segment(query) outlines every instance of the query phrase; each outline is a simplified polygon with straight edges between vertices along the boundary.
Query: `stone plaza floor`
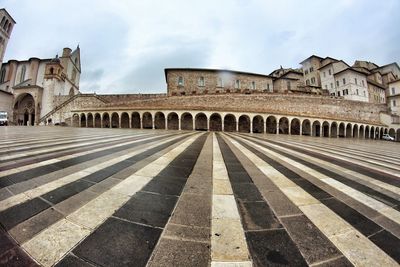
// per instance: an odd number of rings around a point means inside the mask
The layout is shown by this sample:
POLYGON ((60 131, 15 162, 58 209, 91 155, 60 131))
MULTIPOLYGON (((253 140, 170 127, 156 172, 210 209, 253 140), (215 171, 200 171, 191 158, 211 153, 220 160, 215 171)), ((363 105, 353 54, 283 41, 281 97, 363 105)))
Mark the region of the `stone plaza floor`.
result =
POLYGON ((239 266, 399 266, 400 259, 400 143, 373 140, 324 138, 276 135, 148 130, 47 127, 0 127, 0 266, 239 266))

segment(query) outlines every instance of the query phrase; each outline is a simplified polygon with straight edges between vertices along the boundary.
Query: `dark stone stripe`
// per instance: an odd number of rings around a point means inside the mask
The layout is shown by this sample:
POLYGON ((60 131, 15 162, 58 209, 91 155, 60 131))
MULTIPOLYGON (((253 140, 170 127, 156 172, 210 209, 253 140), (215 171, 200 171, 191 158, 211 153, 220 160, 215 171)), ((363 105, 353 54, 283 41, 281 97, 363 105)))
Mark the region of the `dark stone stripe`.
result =
POLYGON ((184 135, 183 137, 176 139, 151 149, 150 150, 131 157, 121 162, 115 164, 84 177, 80 179, 53 190, 41 196, 20 204, 12 207, 4 211, 0 212, 0 223, 8 230, 37 214, 47 209, 52 206, 48 202, 52 203, 54 205, 88 188, 118 172, 149 156, 149 155, 154 154, 163 149, 186 138, 184 135))
MULTIPOLYGON (((84 152, 89 150, 94 149, 105 147, 121 143, 122 142, 128 142, 136 140, 140 138, 144 138, 144 136, 132 136, 132 138, 128 138, 123 140, 113 140, 105 143, 97 144, 92 144, 88 146, 77 147, 63 150, 63 151, 50 152, 47 154, 40 155, 33 158, 30 158, 33 156, 28 156, 12 160, 17 162, 11 164, 0 167, 0 171, 3 171, 24 166, 29 164, 36 163, 46 160, 64 156, 74 153, 84 152)), ((150 137, 153 135, 149 135, 145 137, 150 137)))
MULTIPOLYGON (((106 221, 73 250, 74 255, 88 262, 103 266, 146 266, 147 263, 163 230, 176 204, 180 192, 176 195, 163 194, 156 187, 150 188, 145 187, 131 198, 128 202, 115 212, 113 216, 106 221)), ((188 158, 197 158, 205 142, 206 134, 198 138, 176 158, 158 175, 154 178, 170 179, 164 174, 171 168, 188 158)), ((182 189, 194 166, 195 160, 187 165, 181 166, 186 170, 175 177, 178 179, 183 180, 182 189)), ((59 264, 63 264, 63 260, 59 264)))
POLYGON ((248 174, 232 151, 221 137, 217 134, 217 138, 220 148, 229 176, 235 198, 238 203, 239 212, 245 232, 246 238, 253 261, 255 266, 264 266, 278 264, 302 266, 307 266, 307 264, 293 240, 282 226, 269 206, 262 197, 259 191, 248 174), (243 180, 238 180, 236 175, 231 178, 232 173, 236 174, 239 172, 243 180))
MULTIPOLYGON (((268 149, 298 162, 317 171, 335 179, 377 200, 382 202, 391 207, 399 211, 400 211, 400 201, 384 194, 369 187, 347 178, 330 170, 315 164, 307 161, 299 157, 286 152, 280 151, 279 149, 268 146, 268 149)), ((335 159, 330 157, 324 156, 318 153, 303 151, 301 153, 321 159, 325 160, 331 163, 335 163, 335 159)), ((336 165, 350 169, 358 172, 357 168, 354 168, 349 162, 340 164, 339 165, 336 161, 336 165)), ((292 147, 284 145, 279 143, 277 145, 291 149, 296 151, 303 150, 292 147)), ((262 146, 267 147, 258 141, 253 141, 262 146)), ((272 141, 268 140, 263 140, 271 143, 277 143, 272 141)), ((250 141, 252 140, 245 137, 245 138, 250 141)))
MULTIPOLYGON (((26 145, 22 145, 23 149, 19 149, 15 151, 0 151, 0 157, 5 154, 11 155, 21 153, 25 151, 32 151, 45 148, 50 148, 56 146, 62 146, 74 144, 91 141, 101 140, 105 138, 111 138, 111 136, 105 136, 107 137, 101 136, 87 136, 86 140, 82 138, 78 141, 71 139, 73 141, 68 140, 64 140, 60 143, 55 145, 51 143, 56 139, 50 138, 52 139, 48 139, 48 141, 49 145, 44 142, 41 146, 35 147, 26 147, 26 145)), ((122 138, 127 136, 129 135, 121 135, 120 138, 122 138)), ((28 146, 31 145, 35 145, 33 144, 28 144, 28 146)))
MULTIPOLYGON (((398 177, 372 169, 368 167, 356 165, 348 161, 321 154, 322 153, 308 151, 300 147, 294 146, 296 145, 285 144, 267 139, 262 138, 258 137, 254 137, 257 139, 281 146, 301 153, 321 159, 336 165, 365 175, 392 185, 399 187, 400 185, 400 181, 398 177)), ((330 151, 325 151, 328 152, 330 151)))
MULTIPOLYGON (((273 167, 308 193, 320 201, 334 212, 367 237, 373 234, 375 234, 383 230, 383 228, 357 211, 353 209, 323 190, 314 185, 313 187, 303 185, 307 184, 311 184, 311 183, 290 169, 271 158, 239 139, 235 135, 234 139, 273 167), (321 198, 320 195, 328 196, 328 198, 325 197, 321 198)), ((384 240, 376 238, 376 239, 369 238, 372 242, 388 254, 391 253, 390 249, 387 245, 384 240)), ((386 234, 390 236, 391 244, 395 244, 396 247, 400 247, 400 240, 389 232, 386 234)), ((262 143, 258 145, 265 147, 262 143)))
MULTIPOLYGON (((84 145, 77 147, 69 148, 65 148, 57 151, 55 152, 45 152, 39 153, 34 155, 34 157, 42 156, 48 154, 49 154, 49 157, 44 157, 45 159, 41 159, 36 161, 31 159, 32 155, 24 156, 20 157, 16 159, 0 159, 0 164, 3 163, 19 160, 28 159, 29 164, 35 162, 39 162, 46 159, 51 159, 54 158, 54 153, 56 153, 69 152, 64 155, 67 155, 71 153, 70 151, 79 148, 81 152, 82 151, 87 151, 88 149, 92 149, 100 145, 92 144, 86 144, 88 145, 84 145)), ((116 140, 115 142, 113 141, 105 143, 105 144, 116 143, 121 142, 121 140, 116 140)), ((142 136, 138 137, 133 137, 133 141, 137 138, 144 137, 142 136)), ((2 166, 0 170, 5 170, 2 166)), ((26 165, 28 163, 24 163, 22 166, 26 165)), ((100 144, 101 147, 104 144, 100 144)), ((125 139, 128 140, 132 140, 130 139, 125 139)))
MULTIPOLYGON (((92 153, 85 155, 79 156, 75 158, 65 160, 49 165, 41 166, 28 170, 5 176, 0 179, 0 187, 1 188, 32 179, 33 178, 44 175, 63 169, 82 163, 105 156, 125 150, 130 149, 149 142, 149 140, 145 140, 132 144, 130 144, 92 153), (3 181, 1 179, 5 179, 3 181)), ((167 138, 163 136, 154 138, 153 141, 160 140, 167 138)))

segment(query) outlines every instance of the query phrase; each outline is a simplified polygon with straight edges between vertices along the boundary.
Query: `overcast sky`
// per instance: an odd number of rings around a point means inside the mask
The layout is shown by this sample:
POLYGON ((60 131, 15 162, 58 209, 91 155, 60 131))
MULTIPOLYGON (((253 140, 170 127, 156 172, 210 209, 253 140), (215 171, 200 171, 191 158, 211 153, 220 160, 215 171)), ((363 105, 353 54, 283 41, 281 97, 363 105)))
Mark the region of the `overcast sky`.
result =
POLYGON ((372 61, 380 65, 400 61, 400 0, 323 0, 313 1, 301 0, 203 0, 199 1, 179 0, 158 1, 154 0, 141 1, 127 0, 110 1, 96 0, 0 0, 0 7, 5 7, 16 21, 4 60, 14 59, 21 60, 32 57, 49 58, 61 53, 63 47, 76 48, 79 42, 81 50, 82 72, 80 88, 82 92, 111 93, 145 93, 166 92, 166 87, 163 68, 172 67, 220 68, 267 74, 280 66, 297 68, 302 60, 313 54, 341 59, 351 64, 357 59, 372 61))

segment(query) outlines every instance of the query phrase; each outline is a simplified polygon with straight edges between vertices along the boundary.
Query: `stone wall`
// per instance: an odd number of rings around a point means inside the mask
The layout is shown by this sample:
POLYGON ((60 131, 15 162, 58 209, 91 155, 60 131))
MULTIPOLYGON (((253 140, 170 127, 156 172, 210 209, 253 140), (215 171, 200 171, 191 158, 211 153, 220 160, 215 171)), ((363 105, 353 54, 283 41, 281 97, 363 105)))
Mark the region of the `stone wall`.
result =
POLYGON ((226 95, 181 96, 159 98, 143 100, 136 100, 129 103, 102 103, 98 106, 94 105, 76 105, 74 111, 95 110, 154 110, 160 109, 179 110, 229 111, 234 112, 249 112, 278 114, 341 120, 369 123, 380 124, 380 112, 387 112, 386 105, 358 102, 322 96, 285 94, 260 94, 256 95, 234 94, 228 94, 226 95))

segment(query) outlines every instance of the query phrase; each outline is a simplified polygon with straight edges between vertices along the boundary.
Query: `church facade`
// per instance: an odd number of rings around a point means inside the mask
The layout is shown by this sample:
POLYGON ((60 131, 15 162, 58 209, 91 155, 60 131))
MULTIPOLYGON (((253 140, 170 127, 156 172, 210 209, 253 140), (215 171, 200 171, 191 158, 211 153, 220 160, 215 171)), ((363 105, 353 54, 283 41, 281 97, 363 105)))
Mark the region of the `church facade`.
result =
POLYGON ((80 50, 79 46, 73 51, 69 48, 64 48, 62 52, 62 56, 48 59, 31 58, 23 61, 11 60, 2 64, 0 72, 0 91, 7 93, 11 96, 11 101, 8 101, 8 107, 3 107, 9 114, 9 121, 16 125, 38 125, 41 118, 51 111, 55 108, 57 96, 72 96, 79 93, 79 84, 81 71, 80 50))

